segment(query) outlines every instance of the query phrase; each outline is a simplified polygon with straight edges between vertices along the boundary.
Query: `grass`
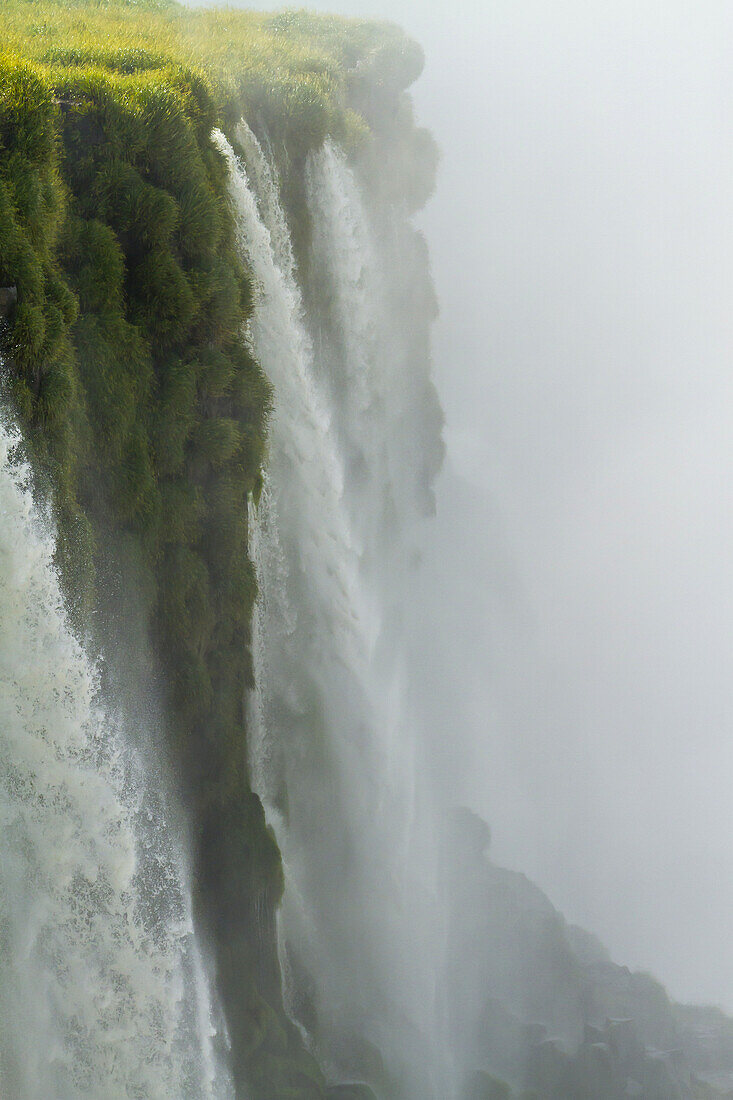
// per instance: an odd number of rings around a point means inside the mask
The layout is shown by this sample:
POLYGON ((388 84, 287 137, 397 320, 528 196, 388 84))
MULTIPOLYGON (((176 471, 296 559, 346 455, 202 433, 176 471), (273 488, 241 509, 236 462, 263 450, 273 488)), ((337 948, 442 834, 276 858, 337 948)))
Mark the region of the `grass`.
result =
POLYGON ((102 69, 129 75, 163 70, 172 65, 190 73, 205 73, 225 129, 243 116, 267 126, 271 140, 285 144, 293 157, 321 143, 328 133, 349 144, 363 140, 369 132, 363 118, 351 106, 361 89, 380 86, 392 92, 408 86, 419 74, 423 63, 421 49, 393 25, 292 11, 269 15, 245 11, 208 9, 191 11, 167 0, 3 0, 3 48, 53 70, 71 66, 87 72, 102 69))

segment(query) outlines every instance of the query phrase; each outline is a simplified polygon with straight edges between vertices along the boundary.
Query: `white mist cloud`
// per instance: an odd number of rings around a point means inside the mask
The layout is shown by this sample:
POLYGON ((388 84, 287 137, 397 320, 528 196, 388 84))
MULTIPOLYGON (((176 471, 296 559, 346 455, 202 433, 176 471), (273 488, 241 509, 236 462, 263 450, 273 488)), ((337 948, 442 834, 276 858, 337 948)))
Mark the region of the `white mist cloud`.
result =
POLYGON ((424 216, 442 312, 436 335, 436 373, 446 413, 449 454, 426 558, 419 622, 421 684, 439 773, 450 794, 469 802, 492 822, 496 855, 533 876, 567 915, 603 937, 618 961, 654 970, 676 997, 733 1004, 733 617, 731 473, 733 469, 733 157, 731 131, 733 9, 725 2, 571 3, 336 0, 315 6, 400 20, 426 47, 428 69, 414 91, 419 113, 444 149, 438 193, 424 216))
POLYGON ((444 86, 436 130, 446 153, 439 195, 426 217, 443 312, 438 334, 437 361, 452 460, 444 480, 430 590, 445 576, 442 612, 454 649, 439 656, 441 690, 458 687, 459 727, 465 767, 455 783, 493 823, 497 856, 533 875, 567 914, 602 935, 619 961, 654 970, 678 997, 733 1004, 733 802, 733 585, 730 565, 733 519, 729 505, 733 400, 731 295, 733 289, 729 50, 733 14, 724 5, 548 6, 500 4, 476 20, 469 48, 483 59, 481 70, 457 66, 473 86, 451 102, 459 132, 451 131, 444 86))

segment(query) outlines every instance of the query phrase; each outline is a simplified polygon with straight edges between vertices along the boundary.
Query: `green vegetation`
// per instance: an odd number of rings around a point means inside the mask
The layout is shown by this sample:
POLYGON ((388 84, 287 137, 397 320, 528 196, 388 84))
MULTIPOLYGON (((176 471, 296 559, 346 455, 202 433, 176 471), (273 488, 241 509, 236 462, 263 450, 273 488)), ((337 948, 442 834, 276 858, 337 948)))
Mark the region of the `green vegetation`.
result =
POLYGON ((171 65, 179 70, 179 88, 183 89, 182 73, 205 73, 226 130, 243 116, 267 128, 273 144, 282 144, 293 159, 322 142, 328 133, 348 144, 364 140, 369 128, 351 104, 375 92, 390 98, 415 80, 423 65, 422 51, 395 26, 299 12, 284 12, 272 15, 232 10, 188 10, 169 0, 3 0, 3 48, 53 70, 73 67, 87 74, 103 69, 126 75, 165 71, 171 65))
POLYGON ((260 1097, 324 1097, 322 1077, 281 1008, 274 921, 283 886, 279 852, 247 776, 244 701, 252 682, 250 619, 257 586, 247 551, 247 500, 259 492, 271 397, 269 385, 242 337, 255 289, 237 254, 223 160, 209 139, 216 125, 231 137, 241 116, 267 137, 279 163, 297 240, 307 239, 301 181, 304 156, 331 134, 353 150, 369 150, 373 123, 369 103, 400 99, 422 66, 421 52, 394 27, 313 15, 187 10, 168 0, 3 0, 0 58, 0 286, 18 289, 0 329, 0 347, 41 486, 53 495, 59 531, 59 563, 71 609, 81 630, 106 643, 105 625, 130 619, 129 603, 141 601, 171 715, 171 754, 193 817, 198 911, 213 933, 238 1078, 260 1097))

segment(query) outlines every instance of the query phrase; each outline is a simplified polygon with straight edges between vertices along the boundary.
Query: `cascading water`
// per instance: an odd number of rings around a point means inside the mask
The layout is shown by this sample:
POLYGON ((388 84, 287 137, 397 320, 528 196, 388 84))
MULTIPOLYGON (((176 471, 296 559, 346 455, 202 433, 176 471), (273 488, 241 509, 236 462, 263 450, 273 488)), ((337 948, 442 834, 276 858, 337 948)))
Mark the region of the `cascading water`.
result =
POLYGON ((0 416, 0 1095, 9 1100, 120 1100, 124 1097, 139 1100, 228 1100, 234 1094, 222 1058, 203 962, 194 936, 184 857, 169 838, 164 808, 143 779, 143 765, 122 725, 100 701, 98 672, 69 626, 54 562, 55 541, 52 526, 33 499, 28 466, 19 458, 20 442, 6 415, 0 416))
POLYGON ((268 473, 259 507, 251 515, 252 545, 261 593, 254 624, 257 689, 252 705, 250 756, 252 778, 276 830, 285 864, 287 886, 280 920, 291 1012, 311 1029, 318 1053, 335 1076, 360 1068, 394 1097, 445 1100, 453 1094, 440 1019, 441 936, 434 896, 435 870, 416 855, 436 848, 420 836, 416 744, 395 632, 395 591, 385 581, 380 545, 392 523, 390 560, 399 561, 394 515, 411 471, 397 434, 400 409, 384 417, 389 377, 405 359, 400 341, 378 326, 378 316, 387 317, 376 253, 356 183, 336 149, 328 145, 307 167, 314 238, 314 263, 323 265, 328 302, 306 314, 274 172, 250 130, 241 125, 237 138, 245 156, 241 162, 221 134, 215 139, 227 159, 241 247, 260 290, 249 337, 275 392, 268 473), (374 1047, 384 1056, 384 1069, 375 1072, 374 1047))
MULTIPOLYGON (((393 307, 396 290, 389 275, 395 271, 395 255, 385 262, 354 174, 339 148, 329 141, 319 153, 309 157, 306 173, 306 187, 312 226, 312 263, 321 299, 314 304, 318 314, 318 355, 328 382, 340 444, 349 461, 351 505, 370 548, 370 562, 375 581, 382 583, 391 576, 384 563, 396 530, 401 540, 417 508, 419 496, 414 477, 424 460, 424 452, 413 454, 420 432, 412 430, 411 414, 418 400, 414 374, 409 368, 410 338, 403 313, 393 307)), ((394 565, 404 564, 404 542, 394 556, 394 565)))

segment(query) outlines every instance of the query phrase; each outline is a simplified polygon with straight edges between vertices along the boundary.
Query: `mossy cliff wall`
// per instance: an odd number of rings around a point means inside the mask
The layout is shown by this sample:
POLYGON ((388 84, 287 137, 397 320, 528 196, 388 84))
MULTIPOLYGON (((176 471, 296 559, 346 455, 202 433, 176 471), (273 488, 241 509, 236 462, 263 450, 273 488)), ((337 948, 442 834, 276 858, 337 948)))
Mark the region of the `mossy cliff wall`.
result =
POLYGON ((250 619, 257 588, 247 550, 247 498, 257 494, 266 448, 270 387, 241 336, 256 291, 237 254, 223 162, 209 139, 215 125, 232 137, 240 116, 267 136, 279 166, 299 251, 309 238, 301 172, 306 154, 330 135, 366 160, 376 160, 398 127, 429 178, 435 161, 432 146, 414 127, 404 91, 420 71, 421 52, 393 27, 324 17, 185 10, 176 4, 117 0, 4 0, 0 54, 0 287, 16 288, 0 300, 0 348, 40 485, 53 498, 59 531, 59 564, 75 622, 96 645, 107 647, 133 603, 146 628, 170 719, 169 755, 192 822, 197 909, 212 938, 237 1077, 255 1097, 322 1097, 326 1086, 282 1008, 274 926, 282 885, 281 858, 247 774, 245 699, 252 682, 250 619))

